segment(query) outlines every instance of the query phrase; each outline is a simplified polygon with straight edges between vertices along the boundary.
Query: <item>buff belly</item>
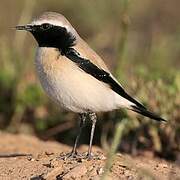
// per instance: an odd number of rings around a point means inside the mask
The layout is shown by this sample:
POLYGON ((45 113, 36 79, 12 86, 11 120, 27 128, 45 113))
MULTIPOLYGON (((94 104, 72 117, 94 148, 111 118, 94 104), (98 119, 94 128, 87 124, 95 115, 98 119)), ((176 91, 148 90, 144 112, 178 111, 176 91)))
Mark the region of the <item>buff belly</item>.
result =
POLYGON ((124 104, 126 101, 113 91, 105 84, 86 73, 82 70, 74 63, 70 60, 65 57, 60 55, 55 49, 51 48, 38 48, 35 62, 36 70, 43 88, 49 97, 54 101, 64 108, 71 111, 80 113, 88 111, 98 112, 101 111, 110 111, 114 109, 118 108, 124 104))

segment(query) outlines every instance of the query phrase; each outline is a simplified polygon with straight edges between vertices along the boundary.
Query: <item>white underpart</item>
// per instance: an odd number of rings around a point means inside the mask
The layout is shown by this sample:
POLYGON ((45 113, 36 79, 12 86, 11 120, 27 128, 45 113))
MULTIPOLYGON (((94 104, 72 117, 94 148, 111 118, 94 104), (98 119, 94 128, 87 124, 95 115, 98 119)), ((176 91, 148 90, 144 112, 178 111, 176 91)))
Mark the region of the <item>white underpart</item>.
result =
POLYGON ((57 60, 58 52, 53 48, 48 48, 42 47, 37 49, 37 51, 35 63, 37 72, 42 86, 50 98, 64 108, 71 111, 80 113, 85 112, 89 110, 95 112, 106 111, 110 111, 117 108, 124 107, 128 108, 129 106, 133 104, 113 91, 107 85, 81 70, 77 65, 70 60, 63 56, 61 56, 57 60))

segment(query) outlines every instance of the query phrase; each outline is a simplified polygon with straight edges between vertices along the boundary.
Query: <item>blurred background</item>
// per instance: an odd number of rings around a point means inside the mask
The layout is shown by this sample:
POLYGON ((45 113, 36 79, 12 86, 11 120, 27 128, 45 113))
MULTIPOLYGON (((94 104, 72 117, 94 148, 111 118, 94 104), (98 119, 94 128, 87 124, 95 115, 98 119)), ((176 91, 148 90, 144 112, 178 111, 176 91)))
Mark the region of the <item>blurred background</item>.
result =
MULTIPOLYGON (((130 94, 137 98, 152 110, 160 114, 169 121, 166 123, 158 123, 130 111, 120 110, 108 113, 98 115, 98 121, 95 134, 94 144, 107 150, 112 141, 116 124, 126 121, 126 125, 123 130, 123 136, 118 149, 122 152, 129 153, 134 155, 143 154, 147 154, 151 156, 158 156, 173 161, 180 159, 180 47, 180 0, 170 0, 105 0, 92 1, 82 0, 63 0, 59 1, 55 0, 19 0, 13 1, 1 0, 0 13, 0 129, 7 132, 33 134, 43 139, 54 139, 58 141, 72 146, 77 133, 78 120, 78 116, 72 113, 65 112, 48 99, 41 87, 35 73, 34 63, 35 51, 37 44, 30 34, 23 32, 17 32, 12 27, 18 24, 24 24, 29 22, 35 17, 46 11, 55 11, 63 14, 73 25, 81 35, 97 53, 101 55, 106 62, 113 73, 130 94)), ((90 124, 88 122, 84 134, 81 138, 81 143, 89 144, 90 124)))

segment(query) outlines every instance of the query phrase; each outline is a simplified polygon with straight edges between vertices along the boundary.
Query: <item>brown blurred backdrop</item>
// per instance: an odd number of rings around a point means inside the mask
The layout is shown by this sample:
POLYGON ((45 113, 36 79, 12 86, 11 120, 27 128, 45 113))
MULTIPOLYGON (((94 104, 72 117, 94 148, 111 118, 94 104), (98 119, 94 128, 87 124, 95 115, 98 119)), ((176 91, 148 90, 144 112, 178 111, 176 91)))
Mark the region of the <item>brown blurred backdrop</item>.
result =
MULTIPOLYGON (((35 51, 36 43, 30 34, 16 32, 13 26, 30 22, 32 18, 37 16, 46 11, 55 11, 63 14, 74 26, 81 35, 91 46, 95 50, 103 57, 110 68, 125 88, 133 95, 139 99, 152 110, 160 114, 164 117, 169 120, 168 123, 157 123, 134 113, 121 110, 105 114, 100 114, 94 143, 107 150, 113 137, 114 129, 117 123, 129 120, 123 131, 123 138, 120 143, 119 150, 129 153, 137 154, 148 151, 154 155, 160 156, 170 160, 178 160, 180 148, 180 69, 180 1, 176 0, 169 1, 167 0, 109 0, 105 1, 101 0, 96 1, 78 0, 63 0, 59 1, 51 0, 23 0, 9 1, 1 0, 0 13, 0 128, 5 131, 17 133, 22 133, 35 134, 44 139, 55 139, 61 142, 72 145, 76 134, 77 116, 72 113, 65 112, 57 108, 57 106, 48 99, 42 90, 36 77, 33 63, 35 51)), ((88 143, 89 132, 86 130, 80 143, 88 143)), ((86 128, 90 129, 89 124, 86 128)))

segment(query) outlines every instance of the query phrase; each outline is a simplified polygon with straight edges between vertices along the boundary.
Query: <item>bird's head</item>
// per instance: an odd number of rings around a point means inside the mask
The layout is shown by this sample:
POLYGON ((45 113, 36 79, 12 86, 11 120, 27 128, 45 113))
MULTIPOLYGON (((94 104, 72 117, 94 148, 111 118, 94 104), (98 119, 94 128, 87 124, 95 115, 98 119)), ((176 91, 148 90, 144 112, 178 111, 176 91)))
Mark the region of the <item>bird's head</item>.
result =
POLYGON ((67 48, 69 48, 75 45, 76 43, 76 39, 78 38, 78 34, 69 22, 63 15, 53 12, 45 12, 39 17, 34 20, 29 24, 16 26, 17 31, 18 30, 25 30, 32 33, 34 37, 38 43, 40 47, 51 47, 60 49, 62 51, 67 48))

